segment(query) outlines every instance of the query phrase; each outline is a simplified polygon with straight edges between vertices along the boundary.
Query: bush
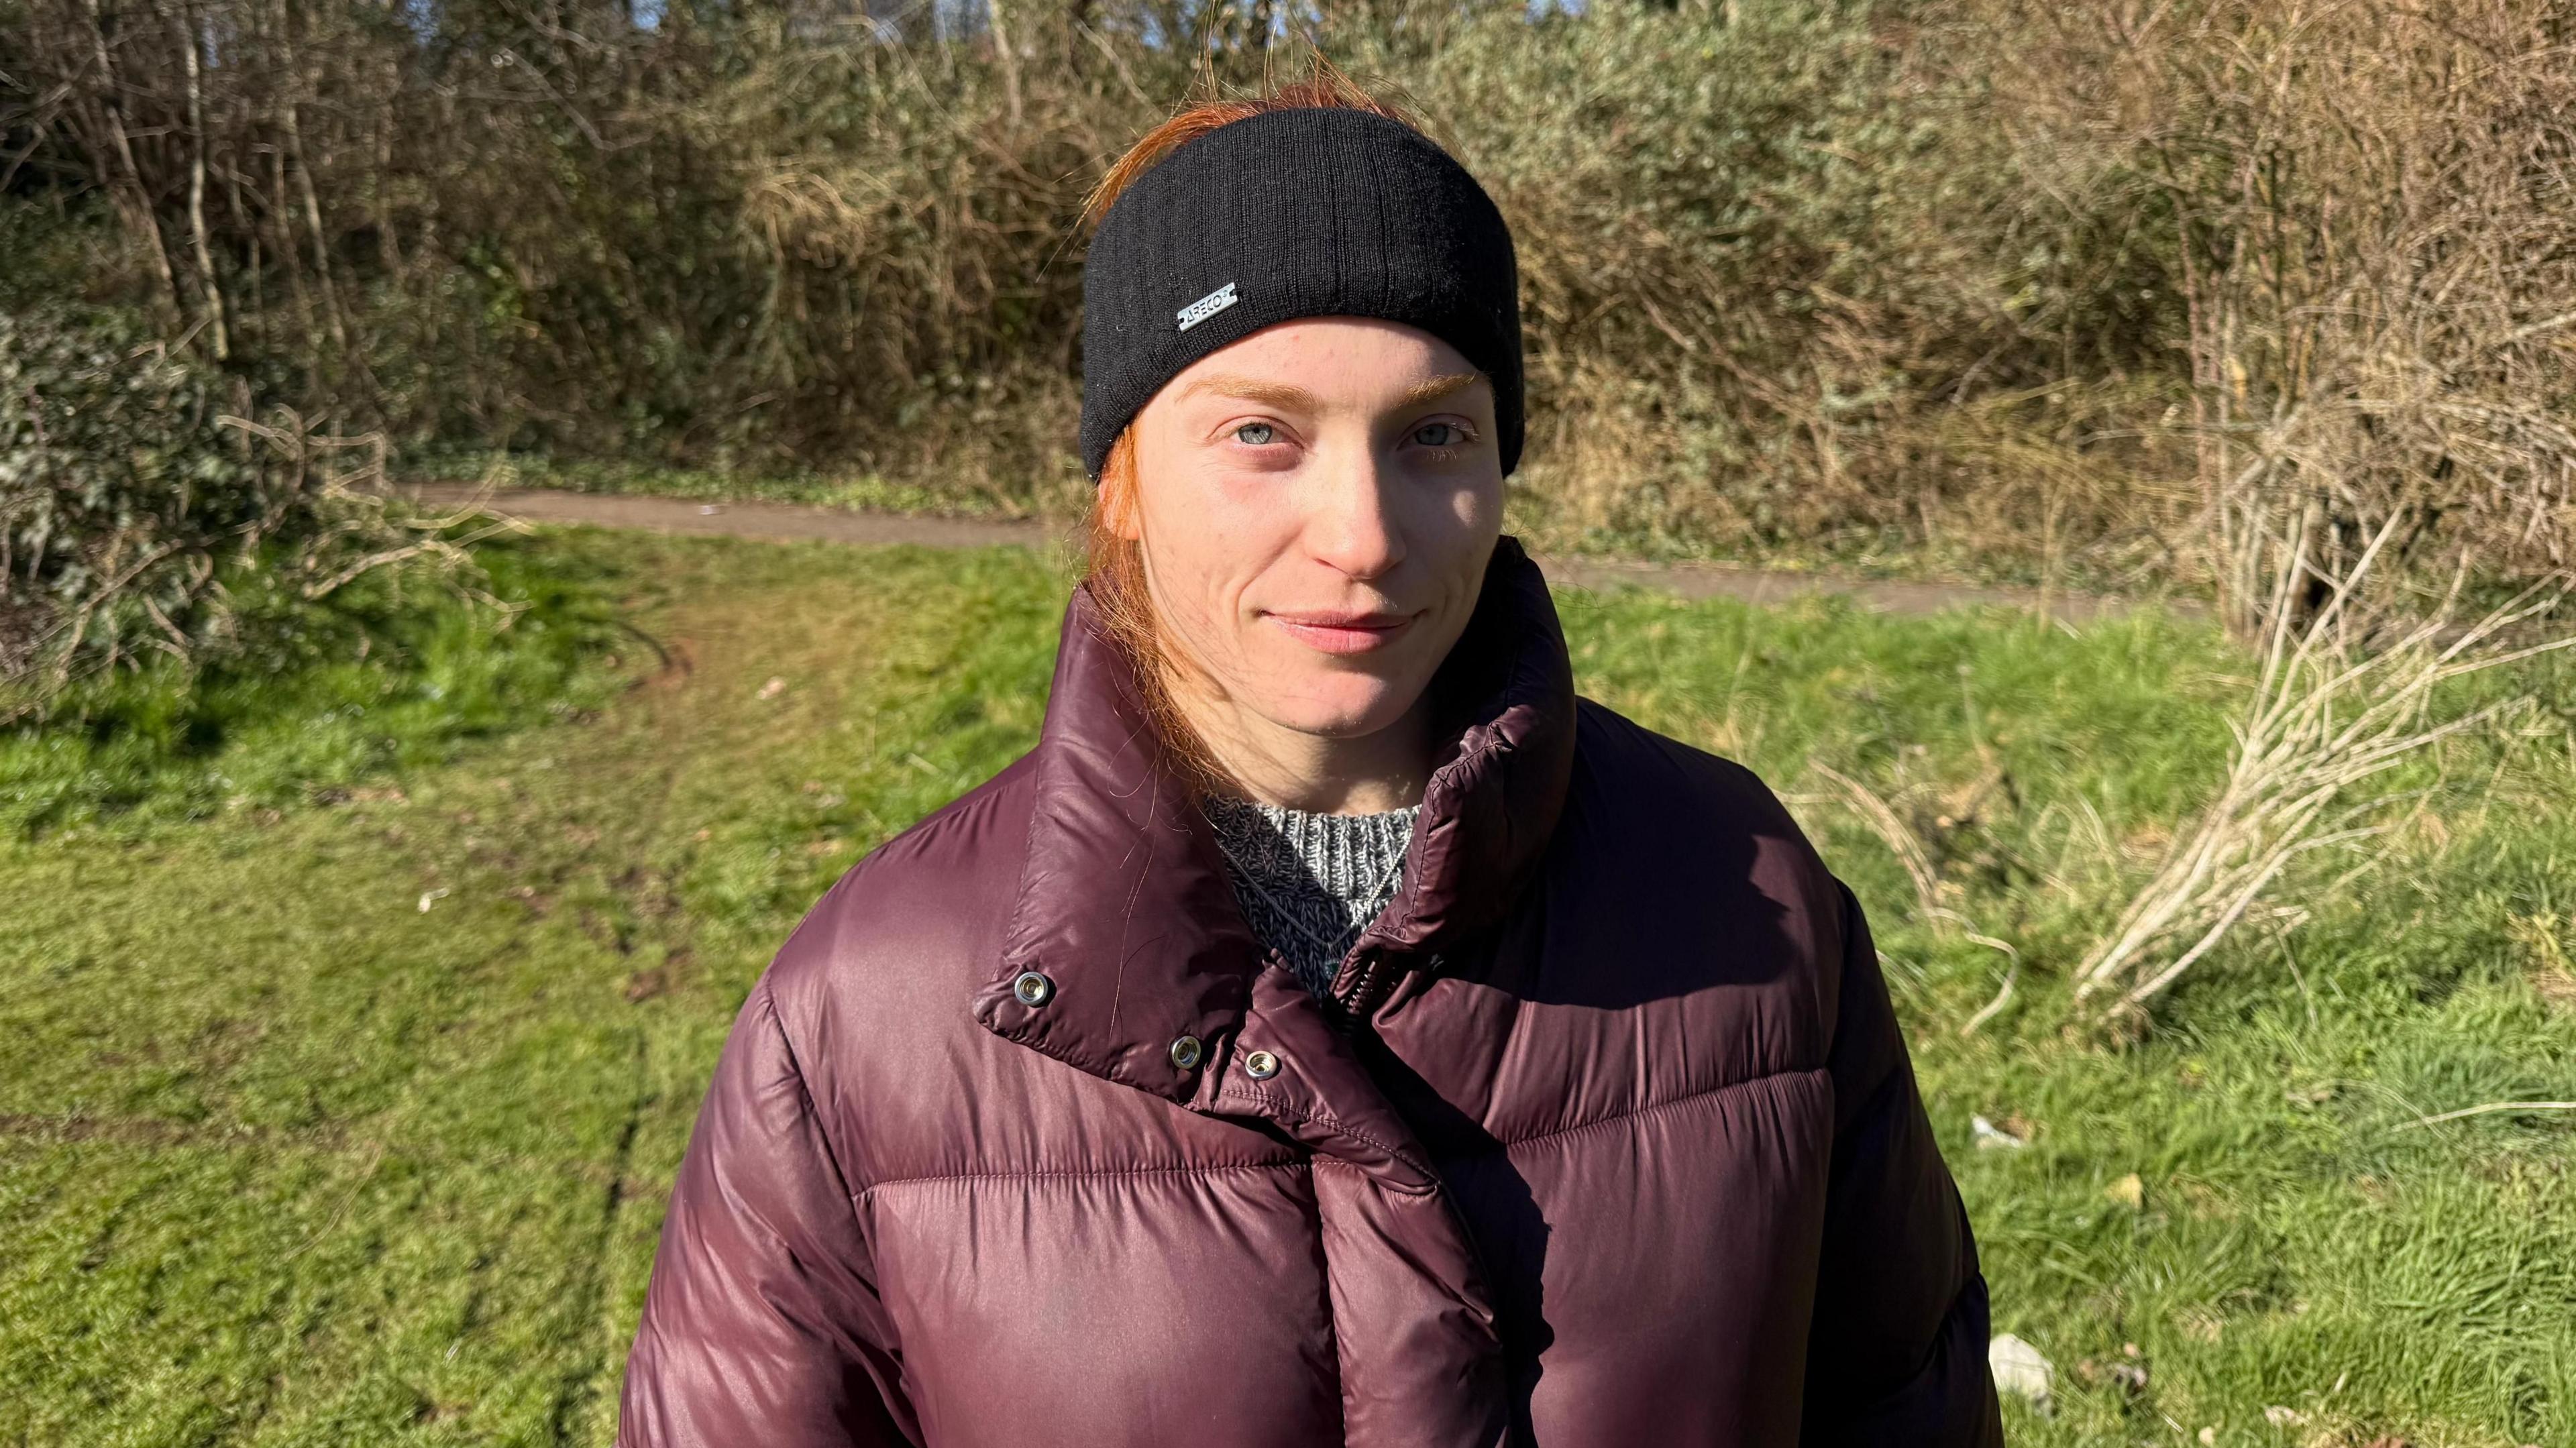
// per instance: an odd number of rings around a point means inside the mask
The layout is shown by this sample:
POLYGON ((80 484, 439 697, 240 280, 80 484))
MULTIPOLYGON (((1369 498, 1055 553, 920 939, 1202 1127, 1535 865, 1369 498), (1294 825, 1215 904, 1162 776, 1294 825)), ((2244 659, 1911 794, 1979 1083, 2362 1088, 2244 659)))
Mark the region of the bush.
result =
POLYGON ((158 655, 193 669, 240 647, 236 600, 243 588, 320 598, 373 567, 427 556, 461 562, 461 549, 435 531, 408 527, 389 513, 385 496, 360 490, 380 477, 381 447, 375 440, 319 437, 290 413, 262 426, 226 411, 238 385, 166 346, 118 335, 114 323, 55 314, 0 315, 0 608, 0 723, 50 712, 82 678, 158 655))
MULTIPOLYGON (((2576 536, 2567 329, 2570 0, 2442 0, 2428 9, 2202 0, 2156 8, 2002 0, 1765 0, 1531 9, 1367 0, 1298 19, 1295 38, 1412 105, 1491 187, 1522 243, 1533 440, 1512 523, 1555 547, 1868 555, 1899 549, 1986 571, 2118 583, 2180 580, 2245 595, 2277 516, 2317 502, 2344 531, 2411 509, 2426 558, 2474 557, 2502 573, 2563 566, 2576 536), (2232 482, 2261 458, 2265 499, 2232 482)), ((163 21, 103 32, 73 0, 0 0, 0 126, 30 139, 22 177, 109 202, 122 230, 121 290, 227 366, 274 377, 305 410, 365 418, 407 447, 513 448, 642 467, 880 474, 885 489, 1008 511, 1080 505, 1072 459, 1083 194, 1108 161, 1188 94, 1251 85, 1298 62, 1268 43, 1274 8, 1104 0, 1044 9, 701 3, 556 5, 541 23, 507 0, 455 0, 403 20, 378 5, 146 0, 163 21), (191 65, 190 36, 224 42, 222 67, 191 65)))

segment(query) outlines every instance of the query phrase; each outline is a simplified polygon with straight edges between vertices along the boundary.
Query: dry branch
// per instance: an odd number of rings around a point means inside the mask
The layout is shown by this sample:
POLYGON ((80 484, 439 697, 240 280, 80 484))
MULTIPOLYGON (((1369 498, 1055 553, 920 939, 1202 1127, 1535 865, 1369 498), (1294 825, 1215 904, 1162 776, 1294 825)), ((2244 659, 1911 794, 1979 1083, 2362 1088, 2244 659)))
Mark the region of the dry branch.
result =
POLYGON ((1810 768, 1840 789, 1851 807, 1893 851, 1913 885, 1920 913, 1928 920, 1936 920, 1952 914, 1942 907, 1939 879, 1919 841, 1884 801, 1860 782, 1817 760, 1810 760, 1810 768))
POLYGON ((2450 681, 2576 643, 2568 634, 2515 643, 2527 626, 2552 617, 2565 594, 2556 586, 2534 588, 2465 625, 2453 622, 2460 581, 2432 612, 2404 621, 2362 602, 2400 520, 2391 517, 2340 572, 2321 564, 2304 534, 2288 540, 2265 611, 2269 632, 2256 685, 2236 723, 2228 774, 2217 796, 2177 838, 2159 869, 2131 901, 2115 929, 2077 974, 2078 1003, 2109 999, 2113 1012, 2136 1012, 2209 954, 2303 855, 2349 848, 2382 832, 2389 795, 2372 793, 2370 784, 2439 741, 2486 724, 2521 701, 2512 699, 2450 716, 2437 712, 2437 691, 2450 681), (2326 593, 2315 613, 2303 616, 2294 600, 2314 587, 2326 593))

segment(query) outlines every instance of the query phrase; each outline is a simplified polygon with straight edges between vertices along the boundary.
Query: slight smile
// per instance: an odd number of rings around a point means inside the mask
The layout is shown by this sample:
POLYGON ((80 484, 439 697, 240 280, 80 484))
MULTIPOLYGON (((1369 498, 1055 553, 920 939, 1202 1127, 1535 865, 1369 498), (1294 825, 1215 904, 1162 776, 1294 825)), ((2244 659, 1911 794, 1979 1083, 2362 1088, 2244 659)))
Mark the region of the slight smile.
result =
POLYGON ((1382 612, 1351 613, 1327 611, 1272 612, 1265 616, 1301 642, 1321 652, 1336 654, 1358 654, 1385 648, 1418 619, 1419 615, 1382 612))

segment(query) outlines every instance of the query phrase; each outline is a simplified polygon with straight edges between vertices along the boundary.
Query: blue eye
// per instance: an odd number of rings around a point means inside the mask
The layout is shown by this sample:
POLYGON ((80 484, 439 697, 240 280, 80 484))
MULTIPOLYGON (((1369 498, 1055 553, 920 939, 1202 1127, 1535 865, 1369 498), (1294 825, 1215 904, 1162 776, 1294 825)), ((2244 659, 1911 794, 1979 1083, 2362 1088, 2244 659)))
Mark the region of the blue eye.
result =
POLYGON ((1268 423, 1254 422, 1241 425, 1234 431, 1237 440, 1251 446, 1264 446, 1275 440, 1276 434, 1275 428, 1268 423))
POLYGON ((1442 421, 1424 424, 1413 435, 1414 441, 1424 446, 1439 448, 1458 446, 1469 440, 1465 429, 1454 423, 1442 421))

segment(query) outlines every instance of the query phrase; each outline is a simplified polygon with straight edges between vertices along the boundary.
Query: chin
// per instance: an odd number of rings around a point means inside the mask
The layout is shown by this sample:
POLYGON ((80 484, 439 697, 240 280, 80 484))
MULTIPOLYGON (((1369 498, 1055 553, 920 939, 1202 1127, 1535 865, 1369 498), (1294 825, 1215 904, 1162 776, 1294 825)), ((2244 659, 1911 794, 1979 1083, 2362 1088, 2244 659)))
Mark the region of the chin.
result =
POLYGON ((1419 688, 1405 689, 1384 680, 1333 672, 1315 680, 1310 687, 1298 691, 1298 697, 1266 711, 1276 725, 1324 738, 1346 739, 1366 737, 1394 725, 1406 715, 1421 692, 1419 688))

